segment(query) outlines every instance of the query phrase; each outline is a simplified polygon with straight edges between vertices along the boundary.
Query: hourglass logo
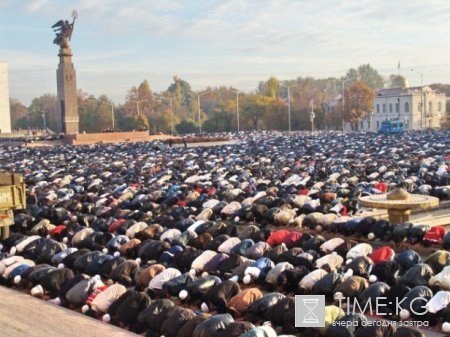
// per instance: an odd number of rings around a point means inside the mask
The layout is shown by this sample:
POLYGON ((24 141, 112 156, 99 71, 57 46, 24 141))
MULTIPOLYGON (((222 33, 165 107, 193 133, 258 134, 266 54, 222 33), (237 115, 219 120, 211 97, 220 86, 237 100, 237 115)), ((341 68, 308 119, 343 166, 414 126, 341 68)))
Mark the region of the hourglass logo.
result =
POLYGON ((325 295, 295 295, 295 327, 325 327, 325 295))

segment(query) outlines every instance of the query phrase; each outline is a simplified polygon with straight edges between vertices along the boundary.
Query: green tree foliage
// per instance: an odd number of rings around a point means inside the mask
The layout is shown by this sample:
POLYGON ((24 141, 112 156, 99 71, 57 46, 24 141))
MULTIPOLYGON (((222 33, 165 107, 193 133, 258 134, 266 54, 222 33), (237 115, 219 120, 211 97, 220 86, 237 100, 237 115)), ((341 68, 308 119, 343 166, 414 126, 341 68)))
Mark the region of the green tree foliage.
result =
POLYGON ((222 104, 216 105, 212 111, 208 115, 208 119, 203 125, 204 131, 209 132, 227 132, 236 131, 237 126, 236 111, 236 105, 234 101, 230 100, 222 104))
MULTIPOLYGON (((173 102, 175 106, 182 106, 185 111, 183 112, 187 113, 194 99, 193 92, 189 83, 186 81, 175 76, 173 77, 174 83, 170 84, 167 90, 170 96, 175 98, 173 102)), ((186 116, 181 116, 184 117, 186 116)))
POLYGON ((36 128, 43 128, 44 124, 43 119, 45 115, 45 124, 47 128, 51 130, 55 130, 56 126, 56 109, 57 99, 56 95, 52 94, 45 94, 39 97, 34 98, 29 107, 28 110, 33 119, 36 128))
POLYGON ((198 122, 194 121, 196 120, 188 119, 184 119, 186 120, 182 120, 177 126, 176 124, 176 130, 179 134, 183 134, 194 133, 198 132, 198 122))
POLYGON ((355 83, 355 82, 360 80, 364 82, 369 88, 374 89, 379 89, 384 87, 384 80, 382 76, 378 72, 378 71, 371 67, 370 64, 364 64, 356 68, 352 68, 348 70, 344 79, 347 80, 346 85, 355 83))
POLYGON ((351 123, 354 128, 359 121, 364 117, 367 112, 373 110, 374 99, 375 95, 373 90, 369 87, 362 81, 358 81, 350 87, 345 91, 345 120, 351 123))
MULTIPOLYGON (((90 133, 101 132, 107 129, 111 129, 112 125, 111 100, 106 95, 102 95, 98 98, 80 90, 78 92, 78 104, 80 121, 79 122, 79 127, 80 131, 90 133)), ((120 112, 115 111, 115 129, 121 129, 123 118, 120 112)))

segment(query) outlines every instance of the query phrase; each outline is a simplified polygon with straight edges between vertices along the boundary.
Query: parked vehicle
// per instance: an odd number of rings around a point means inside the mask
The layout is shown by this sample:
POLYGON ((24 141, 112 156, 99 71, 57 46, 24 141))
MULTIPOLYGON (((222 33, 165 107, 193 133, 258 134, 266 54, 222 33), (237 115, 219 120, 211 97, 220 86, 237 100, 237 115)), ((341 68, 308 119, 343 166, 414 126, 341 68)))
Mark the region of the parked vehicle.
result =
POLYGON ((382 121, 381 126, 378 130, 379 133, 389 134, 398 133, 403 133, 404 131, 404 124, 402 121, 396 120, 392 121, 386 120, 387 121, 382 121))

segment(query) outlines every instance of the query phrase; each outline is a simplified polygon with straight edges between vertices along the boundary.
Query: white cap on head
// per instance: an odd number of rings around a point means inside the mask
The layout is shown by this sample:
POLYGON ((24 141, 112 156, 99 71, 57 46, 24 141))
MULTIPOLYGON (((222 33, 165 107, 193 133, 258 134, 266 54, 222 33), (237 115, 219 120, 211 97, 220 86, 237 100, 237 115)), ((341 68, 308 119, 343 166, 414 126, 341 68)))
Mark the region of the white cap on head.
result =
POLYGON ((44 294, 44 290, 42 286, 40 285, 38 285, 34 287, 31 290, 31 294, 32 296, 36 296, 43 295, 44 294))
POLYGON ((344 278, 347 278, 353 276, 353 271, 352 269, 348 269, 346 273, 344 274, 344 278))
POLYGON ((350 264, 352 261, 352 259, 347 259, 346 261, 346 265, 350 264))
POLYGON ((46 239, 51 239, 51 237, 49 233, 46 237, 46 239))
POLYGON ((49 302, 59 306, 60 304, 61 306, 61 301, 59 297, 56 297, 56 298, 49 300, 49 302))
POLYGON ((369 277, 369 281, 370 283, 374 283, 377 282, 378 279, 376 275, 370 275, 369 277))
POLYGON ((237 215, 234 219, 235 222, 239 222, 240 221, 240 217, 238 216, 237 215))
POLYGON ((84 314, 85 313, 89 310, 89 306, 87 305, 83 305, 81 309, 81 312, 84 314))
POLYGON ((341 300, 345 297, 344 296, 342 292, 336 292, 334 295, 334 299, 337 300, 341 300))
POLYGON ((194 269, 192 269, 188 272, 192 275, 195 276, 197 273, 198 272, 194 269))
POLYGON ((135 259, 135 262, 139 265, 140 265, 142 261, 141 258, 140 259, 139 257, 135 259))
POLYGON ((252 280, 251 275, 248 274, 244 276, 243 281, 244 284, 249 284, 252 280))
POLYGON ((101 276, 97 274, 93 277, 97 280, 101 280, 101 276))
POLYGON ((14 246, 12 247, 11 248, 9 253, 11 254, 9 255, 15 255, 17 250, 18 249, 14 246))
POLYGON ((105 255, 106 254, 108 253, 108 249, 107 248, 103 248, 102 251, 105 255))
POLYGON ((450 331, 450 323, 448 322, 444 322, 442 325, 442 331, 446 333, 449 333, 450 331))
POLYGON ((209 308, 207 304, 204 302, 201 304, 201 310, 205 313, 209 312, 209 308))
POLYGON ((118 257, 122 254, 118 251, 117 251, 116 252, 115 251, 113 255, 114 257, 118 257))
POLYGON ((179 298, 182 300, 184 300, 188 297, 188 293, 187 290, 181 290, 179 294, 179 298))
POLYGON ((410 318, 410 312, 408 310, 404 309, 403 308, 400 312, 400 317, 402 320, 406 320, 410 318))
POLYGON ((235 276, 232 276, 229 280, 236 282, 238 282, 239 279, 237 275, 233 275, 235 276))
POLYGON ((367 236, 368 240, 372 240, 371 241, 375 239, 375 234, 371 232, 371 234, 370 232, 367 236))
POLYGON ((102 320, 103 322, 108 323, 111 321, 111 316, 108 314, 106 314, 102 316, 102 320))
POLYGON ((201 275, 202 278, 205 277, 209 276, 209 273, 205 271, 205 273, 204 271, 201 275))
POLYGON ((69 240, 67 237, 64 237, 62 240, 62 242, 67 244, 69 240))
POLYGON ((65 267, 64 263, 59 263, 57 267, 59 269, 61 269, 65 267))
POLYGON ((16 275, 14 278, 14 284, 18 285, 21 281, 21 275, 16 275))
POLYGON ((0 251, 4 250, 3 249, 3 245, 1 243, 0 245, 0 251))

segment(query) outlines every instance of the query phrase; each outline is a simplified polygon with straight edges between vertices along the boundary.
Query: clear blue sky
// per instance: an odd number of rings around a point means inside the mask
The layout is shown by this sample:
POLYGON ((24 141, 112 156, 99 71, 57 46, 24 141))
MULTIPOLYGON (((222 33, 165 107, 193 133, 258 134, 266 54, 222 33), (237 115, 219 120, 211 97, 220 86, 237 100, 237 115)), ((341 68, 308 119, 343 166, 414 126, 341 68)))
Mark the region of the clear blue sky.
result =
POLYGON ((32 98, 48 92, 56 92, 57 45, 51 45, 54 35, 50 26, 60 19, 70 19, 71 10, 77 9, 79 15, 72 38, 72 46, 79 88, 95 95, 106 94, 118 103, 124 101, 127 89, 147 78, 154 91, 165 90, 176 75, 190 82, 194 90, 201 90, 207 86, 230 85, 244 91, 254 90, 259 82, 273 75, 281 79, 291 79, 300 76, 328 77, 344 75, 346 70, 368 62, 384 76, 397 72, 397 63, 401 61, 401 71, 412 85, 420 85, 420 76, 411 72, 410 67, 424 72, 424 83, 441 82, 450 84, 450 23, 450 1, 446 0, 238 0, 209 1, 205 0, 146 0, 142 1, 108 0, 0 0, 0 61, 9 62, 10 95, 28 105, 32 98))

